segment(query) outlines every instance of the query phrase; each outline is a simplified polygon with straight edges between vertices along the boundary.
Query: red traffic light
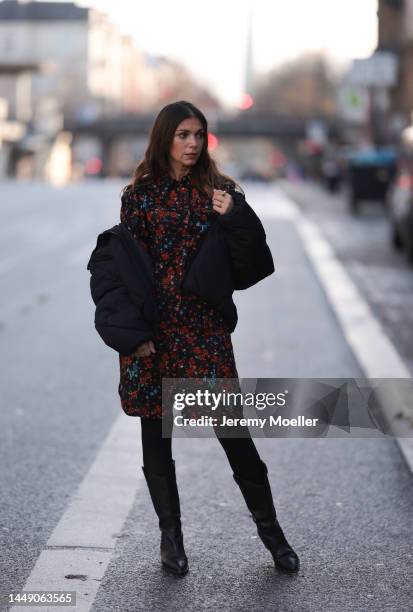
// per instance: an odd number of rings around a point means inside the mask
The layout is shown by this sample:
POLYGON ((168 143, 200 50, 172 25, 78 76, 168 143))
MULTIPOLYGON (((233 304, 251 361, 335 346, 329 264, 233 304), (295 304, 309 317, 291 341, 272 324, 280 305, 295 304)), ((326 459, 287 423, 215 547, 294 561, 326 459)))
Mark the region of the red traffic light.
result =
POLYGON ((213 150, 218 146, 219 140, 215 135, 214 133, 208 132, 208 149, 212 151, 213 150))
POLYGON ((254 103, 254 101, 251 95, 247 93, 243 93, 240 100, 238 104, 238 108, 242 109, 240 110, 245 110, 250 108, 254 103))

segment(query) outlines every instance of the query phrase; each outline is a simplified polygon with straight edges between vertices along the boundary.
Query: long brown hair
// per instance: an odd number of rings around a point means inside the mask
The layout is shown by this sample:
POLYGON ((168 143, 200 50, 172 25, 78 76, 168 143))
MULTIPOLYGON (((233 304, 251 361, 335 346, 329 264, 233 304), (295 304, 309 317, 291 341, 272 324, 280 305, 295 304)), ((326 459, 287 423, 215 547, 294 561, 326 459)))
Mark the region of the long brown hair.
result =
POLYGON ((219 171, 215 162, 210 156, 208 150, 208 125, 205 116, 198 108, 188 101, 182 100, 167 105, 160 110, 151 129, 148 146, 143 159, 139 163, 134 172, 132 180, 123 190, 135 189, 139 186, 147 184, 168 173, 169 165, 169 153, 177 126, 184 120, 191 117, 196 117, 201 122, 205 135, 201 152, 196 164, 191 168, 191 175, 196 185, 209 196, 212 197, 213 189, 233 188, 237 187, 243 191, 233 179, 219 171))

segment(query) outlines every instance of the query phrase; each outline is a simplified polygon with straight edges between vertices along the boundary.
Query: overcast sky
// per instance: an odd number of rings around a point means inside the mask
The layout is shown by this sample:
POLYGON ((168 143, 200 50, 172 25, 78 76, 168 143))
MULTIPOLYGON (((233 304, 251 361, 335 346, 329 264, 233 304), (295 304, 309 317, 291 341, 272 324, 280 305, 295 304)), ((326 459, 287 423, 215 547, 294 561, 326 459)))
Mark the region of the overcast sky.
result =
POLYGON ((92 6, 105 12, 118 24, 124 32, 132 34, 138 46, 150 53, 164 55, 182 61, 199 80, 206 82, 224 103, 235 104, 244 88, 247 17, 251 6, 252 13, 254 66, 257 73, 262 73, 286 59, 291 58, 304 51, 323 49, 338 62, 342 63, 356 57, 367 57, 375 49, 377 38, 377 0, 208 0, 204 2, 193 0, 78 0, 77 5, 92 6))

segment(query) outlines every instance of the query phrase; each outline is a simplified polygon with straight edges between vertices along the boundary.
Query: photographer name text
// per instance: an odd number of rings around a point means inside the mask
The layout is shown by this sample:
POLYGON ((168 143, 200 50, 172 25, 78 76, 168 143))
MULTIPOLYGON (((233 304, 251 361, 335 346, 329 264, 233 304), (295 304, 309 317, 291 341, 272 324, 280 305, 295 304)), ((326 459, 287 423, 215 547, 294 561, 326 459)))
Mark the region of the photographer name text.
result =
POLYGON ((250 418, 246 417, 240 418, 232 418, 223 415, 221 423, 216 417, 202 415, 197 418, 184 417, 183 415, 176 415, 174 418, 175 425, 180 427, 189 426, 199 426, 203 427, 216 426, 222 426, 237 427, 242 426, 263 428, 267 425, 281 427, 313 427, 317 425, 319 418, 310 418, 300 415, 294 418, 287 418, 279 416, 275 417, 271 416, 263 418, 250 418))

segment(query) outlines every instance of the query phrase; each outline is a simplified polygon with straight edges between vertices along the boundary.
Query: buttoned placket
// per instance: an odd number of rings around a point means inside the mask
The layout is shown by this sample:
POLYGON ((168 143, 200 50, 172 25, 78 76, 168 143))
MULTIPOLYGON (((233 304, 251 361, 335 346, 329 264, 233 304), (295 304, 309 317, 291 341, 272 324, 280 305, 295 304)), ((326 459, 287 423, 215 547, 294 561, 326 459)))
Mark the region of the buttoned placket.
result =
MULTIPOLYGON (((189 225, 191 214, 191 182, 188 176, 186 175, 179 181, 175 181, 177 189, 179 193, 179 204, 184 210, 184 215, 183 224, 185 229, 183 237, 181 267, 185 270, 185 260, 187 245, 187 230, 189 225)), ((181 309, 182 301, 182 295, 178 292, 177 298, 178 304, 174 307, 177 312, 181 309)))

